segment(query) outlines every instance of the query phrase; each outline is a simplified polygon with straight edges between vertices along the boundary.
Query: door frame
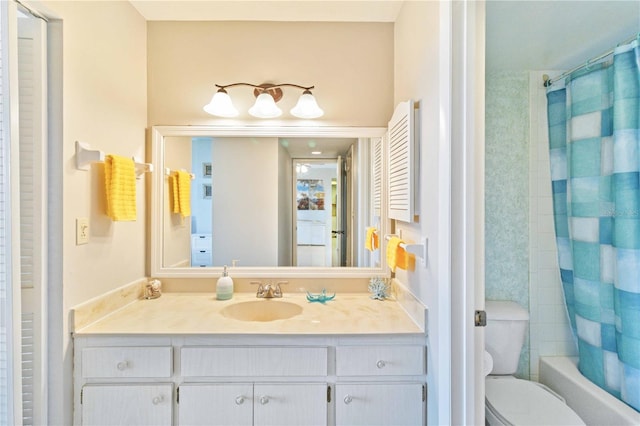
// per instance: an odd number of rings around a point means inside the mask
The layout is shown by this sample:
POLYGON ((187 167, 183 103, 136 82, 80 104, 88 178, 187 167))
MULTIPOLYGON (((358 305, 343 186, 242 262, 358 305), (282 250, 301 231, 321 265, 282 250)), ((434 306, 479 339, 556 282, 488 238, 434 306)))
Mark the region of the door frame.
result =
POLYGON ((451 134, 451 335, 451 424, 484 424, 485 414, 484 407, 485 393, 483 368, 484 340, 484 328, 475 326, 475 310, 484 311, 484 219, 484 164, 485 40, 485 1, 474 2, 455 0, 451 5, 451 118, 450 128, 451 134))

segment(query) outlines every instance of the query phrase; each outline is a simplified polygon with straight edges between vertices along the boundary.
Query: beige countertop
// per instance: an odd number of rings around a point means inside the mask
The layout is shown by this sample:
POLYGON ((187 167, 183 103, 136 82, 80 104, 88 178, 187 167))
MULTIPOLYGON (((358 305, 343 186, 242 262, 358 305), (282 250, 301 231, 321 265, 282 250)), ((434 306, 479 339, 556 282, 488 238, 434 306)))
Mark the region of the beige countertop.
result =
POLYGON ((161 298, 150 300, 140 299, 110 313, 94 322, 75 330, 75 335, 115 335, 138 334, 158 335, 177 334, 298 334, 302 335, 363 334, 424 334, 424 330, 411 318, 399 303, 393 300, 380 301, 371 299, 368 293, 338 293, 334 299, 325 303, 308 302, 304 293, 285 293, 281 299, 257 299, 254 293, 235 293, 231 300, 218 301, 213 293, 171 293, 162 293, 161 298), (250 301, 258 301, 262 303, 287 302, 295 304, 303 308, 301 313, 288 319, 269 321, 242 321, 225 316, 221 311, 227 306, 250 301))

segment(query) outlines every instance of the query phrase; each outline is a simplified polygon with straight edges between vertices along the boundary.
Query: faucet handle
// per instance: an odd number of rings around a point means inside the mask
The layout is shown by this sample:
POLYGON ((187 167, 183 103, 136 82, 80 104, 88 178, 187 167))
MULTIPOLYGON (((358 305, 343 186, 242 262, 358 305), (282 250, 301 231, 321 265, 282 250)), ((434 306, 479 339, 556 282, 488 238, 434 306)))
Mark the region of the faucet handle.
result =
POLYGON ((278 281, 274 290, 274 297, 282 297, 282 290, 280 286, 288 284, 288 281, 278 281))
POLYGON ((253 285, 258 285, 258 287, 256 295, 258 297, 260 297, 264 295, 264 290, 263 283, 259 281, 251 281, 250 284, 253 285))

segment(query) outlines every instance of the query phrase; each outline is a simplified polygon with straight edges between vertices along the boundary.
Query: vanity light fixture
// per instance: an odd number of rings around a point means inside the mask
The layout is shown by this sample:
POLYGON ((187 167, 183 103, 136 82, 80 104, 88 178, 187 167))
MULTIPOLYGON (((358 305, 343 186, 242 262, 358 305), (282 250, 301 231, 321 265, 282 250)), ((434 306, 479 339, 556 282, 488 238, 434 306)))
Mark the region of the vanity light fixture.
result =
POLYGON ((247 83, 232 83, 234 84, 222 85, 214 84, 219 89, 214 95, 210 103, 204 106, 204 110, 208 113, 216 116, 228 118, 236 117, 240 114, 234 106, 226 88, 237 86, 247 86, 255 88, 253 92, 256 99, 255 104, 247 111, 253 116, 259 118, 275 118, 281 116, 282 110, 275 104, 283 97, 282 87, 294 87, 299 89, 303 89, 303 93, 298 100, 297 104, 289 112, 296 117, 306 119, 311 119, 321 117, 324 113, 322 109, 318 106, 317 102, 311 92, 314 86, 303 86, 295 84, 286 83, 280 84, 273 84, 265 83, 258 85, 247 83))

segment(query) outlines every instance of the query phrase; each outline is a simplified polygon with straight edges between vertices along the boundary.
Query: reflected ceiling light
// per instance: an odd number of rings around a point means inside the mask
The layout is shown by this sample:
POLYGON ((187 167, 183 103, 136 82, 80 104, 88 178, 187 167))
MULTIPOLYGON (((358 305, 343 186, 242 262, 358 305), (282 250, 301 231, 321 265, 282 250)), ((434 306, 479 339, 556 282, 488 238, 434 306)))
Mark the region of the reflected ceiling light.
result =
POLYGON ((203 109, 208 113, 216 116, 228 118, 235 117, 239 114, 238 110, 234 107, 230 97, 225 89, 229 87, 238 86, 246 86, 253 87, 256 100, 253 106, 247 111, 253 116, 259 118, 275 118, 281 115, 282 111, 276 104, 283 96, 281 87, 292 87, 303 89, 303 93, 299 99, 295 107, 290 110, 291 114, 296 117, 305 119, 309 119, 321 117, 324 113, 317 103, 310 90, 315 86, 302 86, 295 84, 286 83, 280 84, 266 84, 256 85, 248 83, 234 83, 227 85, 214 85, 219 88, 209 104, 205 105, 203 109))

